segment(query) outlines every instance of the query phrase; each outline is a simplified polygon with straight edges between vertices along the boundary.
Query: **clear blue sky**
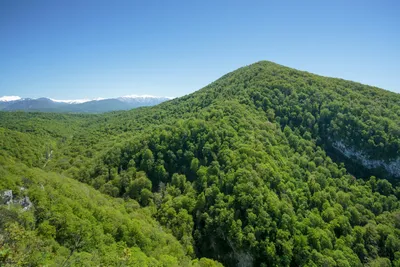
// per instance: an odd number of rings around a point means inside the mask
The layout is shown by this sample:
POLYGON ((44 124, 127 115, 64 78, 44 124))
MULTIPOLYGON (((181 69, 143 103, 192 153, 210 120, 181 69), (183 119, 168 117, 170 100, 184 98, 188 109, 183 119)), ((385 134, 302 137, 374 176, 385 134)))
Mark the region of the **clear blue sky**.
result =
POLYGON ((215 1, 109 1, 1 0, 0 5, 0 95, 17 95, 23 97, 37 97, 44 96, 61 99, 67 99, 120 96, 130 94, 147 94, 173 96, 181 96, 197 90, 230 71, 260 60, 269 60, 280 64, 323 75, 344 78, 376 86, 400 93, 400 5, 398 0, 354 1, 347 0, 270 1, 215 1))

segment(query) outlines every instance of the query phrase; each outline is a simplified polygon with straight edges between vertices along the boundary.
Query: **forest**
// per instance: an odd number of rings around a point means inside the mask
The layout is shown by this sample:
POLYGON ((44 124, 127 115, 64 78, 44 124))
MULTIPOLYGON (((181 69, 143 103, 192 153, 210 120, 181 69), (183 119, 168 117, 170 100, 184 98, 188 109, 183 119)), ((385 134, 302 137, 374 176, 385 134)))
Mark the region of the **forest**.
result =
POLYGON ((153 106, 98 114, 71 114, 28 112, 0 112, 0 266, 400 266, 400 94, 346 80, 320 76, 265 61, 260 61, 227 74, 194 93, 153 106))

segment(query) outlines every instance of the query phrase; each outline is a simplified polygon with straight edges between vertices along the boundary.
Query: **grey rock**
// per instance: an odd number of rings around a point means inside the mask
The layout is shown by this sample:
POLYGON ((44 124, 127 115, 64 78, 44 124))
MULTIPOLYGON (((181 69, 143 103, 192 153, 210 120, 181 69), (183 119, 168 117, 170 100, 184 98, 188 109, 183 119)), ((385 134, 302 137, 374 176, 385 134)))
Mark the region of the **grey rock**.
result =
POLYGON ((388 173, 396 177, 400 177, 400 158, 394 159, 390 161, 379 160, 371 159, 364 153, 353 148, 345 145, 344 142, 339 141, 335 141, 332 145, 336 149, 348 158, 354 158, 358 161, 365 167, 369 169, 373 169, 376 168, 381 167, 385 168, 388 173))
POLYGON ((13 201, 13 195, 12 190, 7 190, 5 191, 0 194, 0 198, 1 204, 11 204, 13 201))
POLYGON ((19 203, 22 207, 24 211, 30 210, 31 209, 33 205, 28 196, 26 196, 22 198, 19 202, 19 203))

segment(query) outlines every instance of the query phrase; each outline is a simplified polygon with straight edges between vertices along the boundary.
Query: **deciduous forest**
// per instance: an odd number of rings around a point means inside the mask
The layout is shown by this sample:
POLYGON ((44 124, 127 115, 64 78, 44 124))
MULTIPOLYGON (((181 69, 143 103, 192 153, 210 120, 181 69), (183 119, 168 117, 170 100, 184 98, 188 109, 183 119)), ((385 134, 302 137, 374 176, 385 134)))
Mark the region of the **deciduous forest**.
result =
POLYGON ((99 114, 71 114, 28 112, 0 112, 0 265, 5 266, 346 266, 400 266, 400 114, 400 95, 381 89, 341 79, 324 77, 286 67, 267 61, 261 61, 229 73, 194 93, 150 107, 99 114))

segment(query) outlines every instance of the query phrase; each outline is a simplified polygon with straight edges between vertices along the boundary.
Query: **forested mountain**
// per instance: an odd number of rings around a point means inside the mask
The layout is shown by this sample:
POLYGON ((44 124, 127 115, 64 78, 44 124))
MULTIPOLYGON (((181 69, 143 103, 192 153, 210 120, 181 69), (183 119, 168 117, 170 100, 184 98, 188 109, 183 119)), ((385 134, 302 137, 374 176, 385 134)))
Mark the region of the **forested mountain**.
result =
POLYGON ((127 110, 139 107, 156 105, 170 99, 169 97, 159 97, 146 95, 142 96, 133 95, 122 97, 105 99, 89 100, 57 100, 46 98, 31 99, 29 98, 21 99, 18 97, 11 98, 11 100, 3 100, 0 97, 0 110, 5 111, 33 111, 48 112, 71 113, 99 113, 122 110, 127 110))
POLYGON ((21 264, 42 265, 48 263, 70 265, 130 265, 147 266, 218 265, 213 259, 229 266, 400 266, 400 188, 396 186, 400 173, 400 95, 354 82, 319 76, 263 61, 242 68, 228 74, 195 93, 151 107, 96 115, 10 112, 0 112, 1 180, 0 186, 5 200, 5 190, 12 190, 18 200, 28 195, 32 205, 27 212, 19 200, 0 206, 4 215, 0 222, 0 261, 6 265, 21 264), (31 236, 32 243, 25 241, 22 236, 31 236))

